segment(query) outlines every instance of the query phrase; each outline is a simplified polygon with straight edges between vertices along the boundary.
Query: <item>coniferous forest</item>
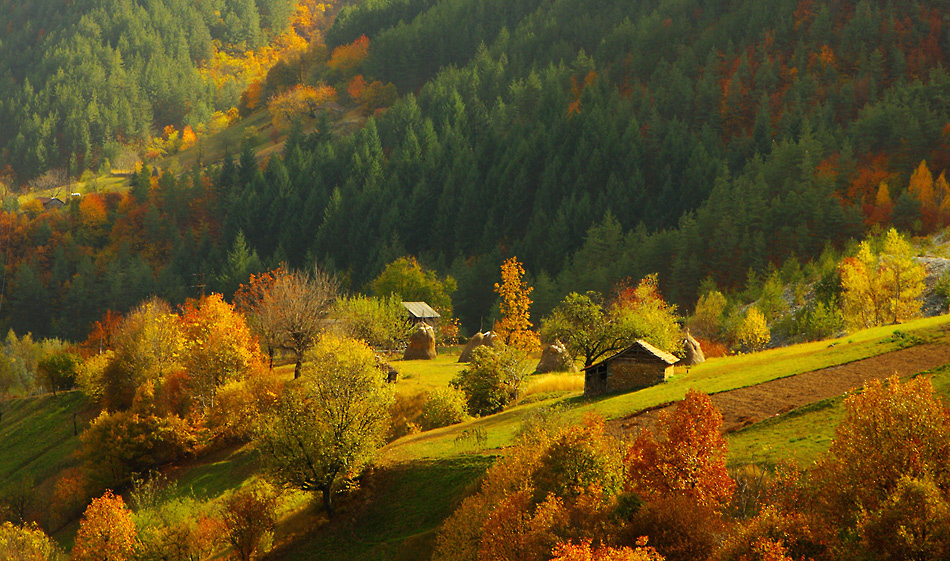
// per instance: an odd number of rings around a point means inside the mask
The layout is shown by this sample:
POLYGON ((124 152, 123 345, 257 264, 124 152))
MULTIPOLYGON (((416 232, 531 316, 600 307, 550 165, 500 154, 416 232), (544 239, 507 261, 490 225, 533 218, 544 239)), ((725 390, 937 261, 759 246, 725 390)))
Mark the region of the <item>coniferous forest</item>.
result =
MULTIPOLYGON (((447 0, 369 1, 344 7, 325 35, 323 55, 361 40, 369 45, 350 68, 308 74, 345 84, 356 73, 397 87, 399 98, 351 134, 333 134, 327 122, 292 132, 279 157, 258 161, 250 144, 230 146, 228 158, 146 186, 147 177, 133 178, 130 195, 103 195, 91 223, 78 207, 54 216, 6 215, 3 237, 9 302, 1 316, 37 334, 76 336, 108 308, 122 311, 151 293, 179 302, 199 283, 226 292, 237 286, 227 261, 254 252, 262 265, 319 263, 344 275, 352 289, 359 290, 395 258, 408 254, 457 279, 456 312, 470 331, 492 313, 489 277, 507 256, 518 254, 535 282, 540 316, 570 290, 607 292, 616 281, 657 272, 666 297, 689 307, 705 278, 728 290, 793 258, 804 263, 881 223, 920 233, 944 224, 943 192, 926 201, 909 190, 910 176, 923 159, 936 178, 947 167, 947 32, 939 2, 624 2, 447 0)), ((63 162, 72 173, 105 160, 118 141, 155 134, 154 126, 181 124, 232 103, 239 92, 211 87, 199 65, 216 51, 259 45, 286 20, 287 2, 234 2, 141 5, 131 2, 95 7, 79 1, 62 11, 44 2, 8 6, 3 55, 2 157, 22 180, 63 162)), ((274 92, 287 70, 278 63, 264 84, 274 92)))

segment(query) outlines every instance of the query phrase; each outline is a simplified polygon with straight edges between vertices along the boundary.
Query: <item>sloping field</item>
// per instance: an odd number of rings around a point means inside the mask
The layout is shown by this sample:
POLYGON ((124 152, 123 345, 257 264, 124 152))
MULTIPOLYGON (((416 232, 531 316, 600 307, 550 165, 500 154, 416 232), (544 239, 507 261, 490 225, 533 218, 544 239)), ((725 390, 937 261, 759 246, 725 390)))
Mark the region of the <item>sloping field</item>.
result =
MULTIPOLYGON (((796 408, 837 396, 864 385, 871 380, 885 379, 891 376, 907 377, 950 363, 950 343, 934 343, 916 346, 840 365, 795 375, 755 385, 721 392, 711 395, 711 399, 723 416, 723 431, 729 433, 752 424, 790 411, 796 408)), ((617 421, 624 431, 633 431, 652 426, 660 412, 673 405, 668 405, 631 414, 617 421)))

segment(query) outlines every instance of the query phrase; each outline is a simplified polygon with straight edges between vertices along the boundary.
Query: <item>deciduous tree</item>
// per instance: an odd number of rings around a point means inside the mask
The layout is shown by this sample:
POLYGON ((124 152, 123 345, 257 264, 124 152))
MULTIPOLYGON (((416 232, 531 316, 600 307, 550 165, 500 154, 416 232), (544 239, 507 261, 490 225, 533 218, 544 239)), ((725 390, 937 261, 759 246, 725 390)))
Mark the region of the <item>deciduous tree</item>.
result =
POLYGON ((325 320, 338 293, 338 282, 333 276, 315 267, 312 274, 295 271, 281 271, 275 275, 274 281, 268 286, 257 308, 258 319, 268 333, 273 333, 280 342, 281 346, 292 351, 295 357, 295 379, 300 377, 304 353, 314 345, 317 337, 325 327, 325 320))
POLYGON ((66 558, 56 545, 54 541, 41 530, 33 526, 20 526, 5 522, 0 525, 0 558, 19 561, 60 561, 66 558))
POLYGON ((125 561, 133 559, 137 531, 132 518, 131 512, 126 506, 121 496, 116 495, 108 489, 103 496, 94 499, 83 515, 72 552, 72 561, 125 561))
POLYGON ((685 398, 671 411, 662 411, 654 429, 641 432, 629 450, 626 459, 629 489, 646 499, 669 496, 685 496, 705 507, 721 507, 732 497, 735 484, 726 469, 727 442, 721 433, 722 417, 707 395, 690 389, 685 398))
POLYGON ((238 490, 223 501, 223 521, 225 537, 234 549, 240 561, 250 561, 258 551, 265 549, 267 539, 272 533, 277 521, 277 492, 264 482, 238 490))
POLYGON ((188 374, 193 391, 204 407, 213 407, 215 394, 218 387, 226 382, 245 378, 250 370, 260 363, 259 349, 243 317, 235 311, 231 305, 224 301, 220 294, 213 294, 197 300, 190 300, 184 305, 181 318, 183 339, 182 352, 182 363, 188 374))
POLYGON ((523 267, 516 257, 512 257, 503 263, 501 267, 501 276, 502 282, 494 284, 495 292, 500 296, 500 310, 502 318, 496 322, 493 329, 497 336, 507 345, 526 353, 534 352, 540 344, 537 333, 531 330, 532 324, 530 320, 530 306, 532 302, 530 295, 533 289, 523 279, 525 272, 523 267))
POLYGON ((324 336, 310 354, 303 377, 288 385, 273 414, 263 421, 256 440, 266 469, 277 481, 305 491, 322 493, 324 507, 328 515, 334 514, 332 498, 341 479, 358 473, 373 457, 383 442, 389 423, 389 406, 393 398, 371 349, 359 341, 324 336))

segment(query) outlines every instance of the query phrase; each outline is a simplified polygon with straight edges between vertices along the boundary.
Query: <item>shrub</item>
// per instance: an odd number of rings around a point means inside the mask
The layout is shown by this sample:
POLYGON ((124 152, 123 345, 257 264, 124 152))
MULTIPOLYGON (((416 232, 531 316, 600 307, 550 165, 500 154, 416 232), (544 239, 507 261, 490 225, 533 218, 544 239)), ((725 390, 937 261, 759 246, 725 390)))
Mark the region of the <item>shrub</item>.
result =
POLYGON ((428 397, 422 409, 422 430, 429 430, 447 426, 464 421, 467 417, 465 395, 457 389, 452 387, 439 389, 428 397))
POLYGON ((65 558, 53 541, 41 530, 35 527, 21 527, 8 522, 0 524, 0 559, 5 559, 21 561, 57 561, 65 558))
POLYGON ((526 373, 524 356, 514 349, 498 344, 494 348, 483 346, 476 348, 472 355, 472 360, 469 367, 463 370, 452 380, 451 385, 464 393, 466 397, 469 413, 478 416, 493 414, 500 411, 517 398, 526 373))
POLYGON ((214 404, 209 411, 207 423, 216 441, 225 443, 246 442, 252 438, 254 428, 260 416, 275 407, 281 388, 281 380, 257 371, 246 380, 229 382, 218 389, 214 404))
POLYGON ((931 480, 903 477, 879 511, 865 516, 859 527, 862 545, 871 558, 885 560, 924 559, 944 559, 950 550, 950 507, 940 488, 931 480))
POLYGON ((94 474, 102 485, 106 486, 126 483, 132 474, 181 459, 194 452, 198 444, 199 433, 185 421, 175 416, 161 417, 124 412, 110 414, 104 411, 82 435, 82 453, 90 474, 94 474))
POLYGON ((248 488, 237 491, 224 501, 223 521, 225 538, 232 545, 240 561, 249 561, 256 552, 266 548, 277 520, 276 510, 277 506, 277 495, 273 488, 262 482, 248 488))

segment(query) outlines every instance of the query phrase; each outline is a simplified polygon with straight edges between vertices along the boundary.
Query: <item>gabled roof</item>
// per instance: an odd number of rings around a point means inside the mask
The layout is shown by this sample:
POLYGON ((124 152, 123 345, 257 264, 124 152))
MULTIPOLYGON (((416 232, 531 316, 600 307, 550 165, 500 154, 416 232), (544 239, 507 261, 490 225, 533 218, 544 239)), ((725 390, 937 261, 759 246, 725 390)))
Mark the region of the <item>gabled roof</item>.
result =
POLYGON ((402 304, 410 313, 412 317, 420 319, 436 318, 440 318, 439 314, 425 302, 402 302, 402 304))
POLYGON ((670 365, 674 364, 680 359, 675 356, 659 349, 645 341, 638 339, 633 344, 611 356, 583 369, 586 370, 593 368, 610 361, 631 351, 640 350, 644 351, 652 355, 658 359, 670 365))

